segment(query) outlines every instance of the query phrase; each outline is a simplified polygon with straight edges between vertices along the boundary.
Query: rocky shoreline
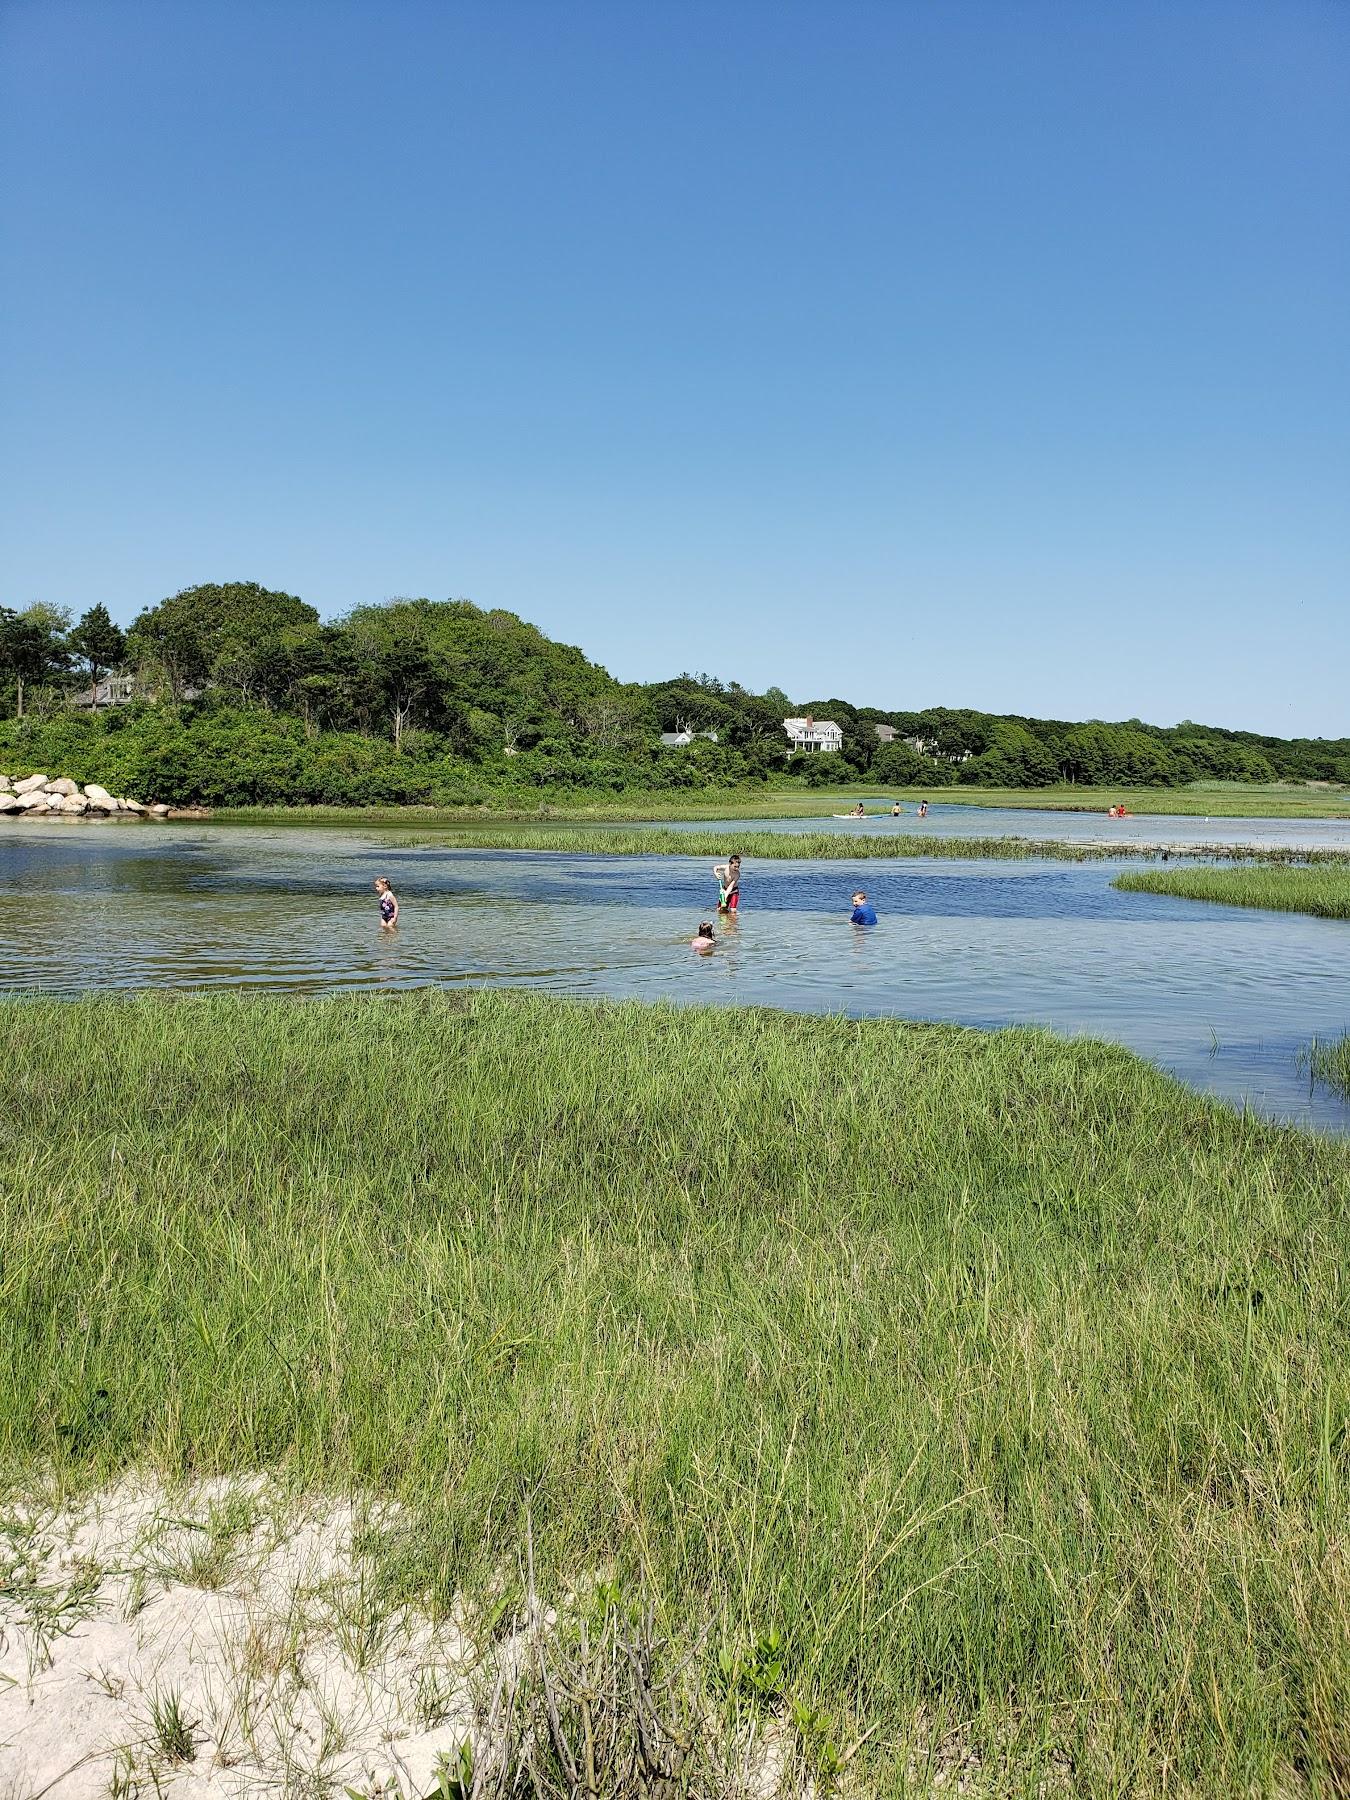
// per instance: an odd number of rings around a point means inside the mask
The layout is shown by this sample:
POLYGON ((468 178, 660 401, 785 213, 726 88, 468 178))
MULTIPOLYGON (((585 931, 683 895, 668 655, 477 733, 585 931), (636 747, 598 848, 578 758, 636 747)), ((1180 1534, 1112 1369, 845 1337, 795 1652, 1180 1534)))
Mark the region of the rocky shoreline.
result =
POLYGON ((146 803, 114 795, 97 783, 79 784, 69 777, 50 777, 44 773, 34 773, 22 778, 0 777, 0 816, 29 819, 48 818, 102 820, 118 817, 160 819, 208 816, 205 809, 175 808, 163 802, 146 803))

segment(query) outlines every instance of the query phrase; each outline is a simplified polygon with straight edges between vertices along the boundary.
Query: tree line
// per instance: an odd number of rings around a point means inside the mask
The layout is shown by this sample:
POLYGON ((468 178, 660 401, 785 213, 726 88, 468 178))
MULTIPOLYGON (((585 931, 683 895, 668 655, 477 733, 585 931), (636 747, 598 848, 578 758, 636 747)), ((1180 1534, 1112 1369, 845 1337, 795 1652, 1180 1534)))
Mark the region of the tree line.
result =
POLYGON ((185 803, 466 804, 507 791, 695 789, 793 781, 814 787, 899 787, 1179 786, 1198 781, 1350 781, 1350 739, 1287 739, 1196 724, 1056 721, 941 707, 912 710, 857 707, 835 696, 793 701, 778 687, 761 694, 702 672, 646 684, 620 683, 583 654, 506 611, 484 611, 466 600, 394 599, 325 623, 306 601, 251 582, 193 586, 143 610, 124 634, 100 603, 77 618, 45 605, 0 610, 0 749, 8 761, 48 762, 82 779, 111 779, 127 790, 185 803), (844 736, 840 752, 789 755, 783 719, 807 714, 837 722, 844 736), (100 704, 100 683, 113 672, 133 678, 130 704, 100 704), (662 733, 693 732, 692 744, 665 749, 662 733))

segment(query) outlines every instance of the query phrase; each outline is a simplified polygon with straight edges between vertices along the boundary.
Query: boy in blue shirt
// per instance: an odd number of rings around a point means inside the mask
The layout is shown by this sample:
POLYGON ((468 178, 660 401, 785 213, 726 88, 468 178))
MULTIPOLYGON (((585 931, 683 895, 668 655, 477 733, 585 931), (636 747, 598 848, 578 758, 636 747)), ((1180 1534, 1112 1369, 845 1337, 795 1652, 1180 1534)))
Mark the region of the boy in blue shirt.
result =
POLYGON ((874 907, 868 901, 865 892, 859 891, 853 895, 853 909, 850 922, 856 925, 874 925, 878 922, 874 907))

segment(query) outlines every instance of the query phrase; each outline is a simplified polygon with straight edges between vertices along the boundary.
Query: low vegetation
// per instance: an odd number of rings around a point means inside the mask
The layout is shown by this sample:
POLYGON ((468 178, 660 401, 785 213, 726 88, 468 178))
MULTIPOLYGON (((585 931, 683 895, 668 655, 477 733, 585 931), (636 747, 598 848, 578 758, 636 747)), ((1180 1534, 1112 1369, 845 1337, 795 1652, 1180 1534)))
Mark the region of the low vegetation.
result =
POLYGON ((1152 869, 1122 874, 1113 883, 1118 888, 1244 907, 1303 913, 1332 919, 1350 919, 1350 858, 1337 856, 1305 866, 1250 866, 1235 868, 1152 869))
MULTIPOLYGON (((675 820, 819 818, 853 808, 867 784, 836 792, 773 787, 612 794, 577 791, 532 796, 504 793, 484 797, 481 803, 451 806, 346 807, 317 805, 219 808, 215 816, 235 822, 351 824, 362 828, 379 822, 404 823, 420 818, 451 824, 490 821, 530 823, 656 823, 675 820)), ((912 811, 920 799, 929 798, 937 815, 950 806, 1101 814, 1104 837, 1115 831, 1106 809, 1119 801, 1135 816, 1312 819, 1350 817, 1350 791, 1272 784, 1119 791, 1058 788, 1031 790, 964 788, 944 791, 933 801, 931 789, 888 789, 882 799, 898 799, 912 811)))
MULTIPOLYGON (((1077 863, 1158 858, 1157 846, 1031 839, 1018 837, 946 838, 888 828, 878 833, 737 831, 703 831, 650 827, 499 824, 487 819, 388 839, 391 848, 473 848, 573 854, 722 857, 733 847, 750 860, 815 860, 851 862, 922 857, 943 860, 1014 860, 1045 859, 1077 863)), ((1236 845, 1168 849, 1168 856, 1245 858, 1277 864, 1294 859, 1314 865, 1322 856, 1340 862, 1341 853, 1254 848, 1236 845)))
POLYGON ((1344 1319, 1350 1148, 1225 1110, 1115 1048, 1047 1035, 544 999, 427 994, 304 1002, 237 996, 5 1003, 0 1026, 7 1090, 0 1126, 0 1476, 13 1494, 94 1489, 131 1466, 172 1481, 275 1468, 299 1491, 350 1491, 397 1504, 367 1545, 383 1606, 469 1607, 485 1632, 517 1606, 529 1547, 544 1596, 603 1593, 610 1616, 647 1617, 693 1683, 773 1719, 830 1782, 847 1752, 846 1783, 898 1793, 916 1768, 974 1792, 1224 1796, 1343 1792, 1350 1773, 1349 1345, 1344 1319))
POLYGON ((1345 1097, 1350 1099, 1350 1031, 1331 1041, 1314 1040, 1306 1055, 1306 1064, 1312 1076, 1345 1097))

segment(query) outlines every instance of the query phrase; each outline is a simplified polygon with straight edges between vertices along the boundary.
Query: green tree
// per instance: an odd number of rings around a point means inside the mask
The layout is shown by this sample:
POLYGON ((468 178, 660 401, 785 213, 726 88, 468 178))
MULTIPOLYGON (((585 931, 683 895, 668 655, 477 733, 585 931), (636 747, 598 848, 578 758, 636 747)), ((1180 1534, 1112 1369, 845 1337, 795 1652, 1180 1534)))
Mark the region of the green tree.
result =
POLYGON ((35 693, 42 694, 69 666, 69 657, 65 637, 71 619, 68 611, 36 601, 20 612, 0 607, 0 675, 15 694, 15 717, 24 718, 26 701, 35 693))
POLYGON ((93 691, 93 703, 97 706, 98 683, 103 675, 117 668, 125 654, 126 638, 102 603, 97 603, 85 612, 69 633, 68 641, 70 649, 87 667, 93 691))
POLYGON ((158 683, 175 702, 213 682, 235 691, 246 702, 265 697, 263 670, 275 652, 278 639, 301 628, 318 629, 318 612, 295 596, 263 588, 255 582, 205 583, 183 590, 139 614, 128 633, 128 655, 147 679, 158 683))

